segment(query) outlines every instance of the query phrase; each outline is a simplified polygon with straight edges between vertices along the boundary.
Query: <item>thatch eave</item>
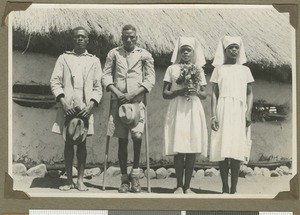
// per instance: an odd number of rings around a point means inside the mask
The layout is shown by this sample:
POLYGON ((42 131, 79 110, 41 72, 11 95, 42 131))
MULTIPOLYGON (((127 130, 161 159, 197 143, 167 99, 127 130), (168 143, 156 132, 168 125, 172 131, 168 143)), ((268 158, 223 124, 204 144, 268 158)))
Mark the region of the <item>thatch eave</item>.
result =
POLYGON ((291 37, 292 29, 286 16, 271 8, 263 9, 224 9, 218 8, 211 9, 207 8, 203 9, 172 9, 168 8, 162 9, 146 9, 142 10, 134 9, 69 9, 65 8, 47 9, 36 9, 32 8, 22 12, 15 12, 13 19, 13 28, 14 32, 18 31, 25 35, 50 38, 54 35, 66 35, 73 27, 82 26, 92 32, 95 43, 106 42, 110 43, 106 47, 114 46, 120 43, 120 34, 121 28, 124 24, 131 23, 137 27, 139 38, 139 45, 157 56, 169 54, 172 52, 176 39, 180 36, 195 36, 201 44, 205 55, 208 60, 212 60, 217 45, 218 39, 224 35, 238 35, 242 36, 244 41, 248 59, 250 62, 263 63, 270 65, 291 65, 291 52, 292 48, 291 37))

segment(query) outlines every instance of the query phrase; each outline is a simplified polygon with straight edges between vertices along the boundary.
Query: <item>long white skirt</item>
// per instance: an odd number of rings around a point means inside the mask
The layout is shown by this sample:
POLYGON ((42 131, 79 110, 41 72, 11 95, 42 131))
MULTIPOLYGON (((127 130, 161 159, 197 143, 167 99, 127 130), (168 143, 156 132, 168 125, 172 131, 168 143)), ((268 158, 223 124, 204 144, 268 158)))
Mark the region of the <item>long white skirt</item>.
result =
POLYGON ((245 104, 239 100, 231 97, 223 97, 219 98, 217 106, 217 117, 219 121, 219 128, 217 132, 212 130, 211 137, 210 161, 221 161, 227 158, 231 158, 242 161, 247 162, 249 161, 250 151, 251 150, 250 127, 246 128, 246 112, 247 108, 245 104))
POLYGON ((170 101, 166 117, 164 130, 165 142, 164 149, 165 155, 174 155, 180 153, 200 153, 205 156, 207 156, 207 139, 208 141, 207 129, 204 111, 203 107, 199 98, 195 96, 191 96, 189 102, 186 97, 179 97, 181 96, 175 98, 170 101))

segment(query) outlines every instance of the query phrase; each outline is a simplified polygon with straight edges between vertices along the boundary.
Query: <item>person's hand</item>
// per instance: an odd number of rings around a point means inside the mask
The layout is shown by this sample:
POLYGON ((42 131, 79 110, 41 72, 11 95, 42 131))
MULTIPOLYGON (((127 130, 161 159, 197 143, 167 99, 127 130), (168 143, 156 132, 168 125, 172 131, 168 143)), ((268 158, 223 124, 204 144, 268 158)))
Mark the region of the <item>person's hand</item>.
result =
POLYGON ((188 92, 186 94, 188 95, 186 96, 197 95, 197 91, 195 87, 188 87, 188 92))
POLYGON ((72 106, 67 103, 64 98, 61 98, 60 101, 62 105, 63 109, 67 116, 75 114, 76 112, 74 108, 72 108, 72 106))
POLYGON ((122 104, 124 104, 126 101, 123 93, 119 91, 116 93, 115 94, 117 97, 118 101, 122 104))
POLYGON ((181 96, 188 96, 194 94, 192 93, 196 93, 196 89, 192 87, 185 87, 179 90, 178 91, 178 95, 181 96))
MULTIPOLYGON (((186 96, 184 95, 188 92, 188 88, 187 87, 177 90, 177 95, 180 96, 186 96)), ((175 95, 176 95, 176 94, 175 93, 175 95)))
POLYGON ((77 115, 78 116, 80 116, 84 118, 89 118, 91 114, 91 112, 94 106, 94 101, 90 101, 88 105, 81 110, 77 115))
POLYGON ((246 127, 249 127, 251 124, 252 123, 251 119, 251 115, 249 114, 247 114, 246 117, 246 127))
POLYGON ((125 93, 124 96, 126 99, 127 103, 131 103, 135 97, 135 94, 131 93, 125 93))
POLYGON ((216 116, 214 117, 212 117, 211 122, 211 126, 212 130, 217 131, 218 131, 219 127, 219 122, 216 116))
POLYGON ((132 93, 125 93, 121 95, 120 96, 119 98, 118 96, 120 103, 121 101, 121 104, 131 103, 135 97, 136 96, 132 93))

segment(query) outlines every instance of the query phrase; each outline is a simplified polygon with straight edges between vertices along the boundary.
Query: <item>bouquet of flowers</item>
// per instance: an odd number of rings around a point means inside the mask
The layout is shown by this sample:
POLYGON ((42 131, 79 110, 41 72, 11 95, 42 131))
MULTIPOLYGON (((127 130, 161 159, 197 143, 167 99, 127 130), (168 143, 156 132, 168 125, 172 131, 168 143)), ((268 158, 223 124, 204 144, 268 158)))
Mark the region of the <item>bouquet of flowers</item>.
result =
MULTIPOLYGON (((176 81, 177 84, 182 85, 184 86, 182 87, 192 87, 196 89, 197 93, 200 91, 200 87, 201 77, 200 72, 201 72, 200 68, 197 68, 196 65, 192 64, 180 64, 181 68, 180 71, 181 71, 180 75, 176 81)), ((190 97, 188 96, 187 100, 190 100, 190 97)))

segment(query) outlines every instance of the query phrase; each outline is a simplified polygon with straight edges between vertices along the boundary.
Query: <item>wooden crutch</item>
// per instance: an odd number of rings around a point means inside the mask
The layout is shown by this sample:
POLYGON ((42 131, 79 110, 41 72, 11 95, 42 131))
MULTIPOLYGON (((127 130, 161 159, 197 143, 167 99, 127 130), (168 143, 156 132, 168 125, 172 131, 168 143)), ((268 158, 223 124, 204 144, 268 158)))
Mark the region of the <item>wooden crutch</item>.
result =
POLYGON ((106 142, 105 155, 104 170, 103 177, 103 181, 102 190, 105 191, 105 181, 107 169, 108 154, 109 148, 110 137, 111 136, 107 135, 106 142))
MULTIPOLYGON (((108 155, 109 149, 110 137, 108 134, 106 140, 105 156, 104 166, 103 181, 102 190, 105 191, 105 181, 107 169, 108 155)), ((109 123, 109 118, 110 118, 112 103, 111 105, 112 101, 112 98, 110 98, 109 113, 108 117, 108 121, 109 123)))
POLYGON ((148 125, 147 108, 147 93, 145 93, 144 101, 145 109, 145 134, 146 150, 146 157, 147 173, 147 183, 148 193, 151 193, 150 178, 150 169, 149 152, 149 142, 148 129, 148 125))

